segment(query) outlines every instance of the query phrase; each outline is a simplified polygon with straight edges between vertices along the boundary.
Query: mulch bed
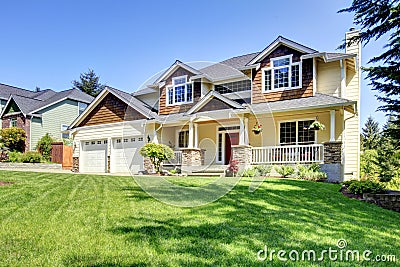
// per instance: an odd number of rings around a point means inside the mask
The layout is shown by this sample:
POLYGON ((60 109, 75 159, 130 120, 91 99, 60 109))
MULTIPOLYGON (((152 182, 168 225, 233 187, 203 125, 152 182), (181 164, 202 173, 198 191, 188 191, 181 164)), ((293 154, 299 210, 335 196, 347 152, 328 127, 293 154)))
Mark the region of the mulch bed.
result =
POLYGON ((14 184, 14 182, 10 182, 0 181, 0 186, 6 186, 14 184))

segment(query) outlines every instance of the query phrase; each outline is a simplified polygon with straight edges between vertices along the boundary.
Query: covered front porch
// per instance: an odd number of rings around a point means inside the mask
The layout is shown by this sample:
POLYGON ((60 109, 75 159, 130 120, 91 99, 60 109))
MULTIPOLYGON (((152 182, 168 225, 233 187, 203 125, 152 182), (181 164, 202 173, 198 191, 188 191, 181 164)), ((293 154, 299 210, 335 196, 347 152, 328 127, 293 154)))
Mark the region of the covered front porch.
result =
POLYGON ((265 164, 301 164, 333 162, 341 164, 341 144, 343 129, 343 116, 345 109, 337 109, 324 109, 296 112, 254 114, 236 113, 231 112, 224 115, 219 112, 212 113, 207 115, 199 115, 183 118, 178 122, 158 125, 157 135, 161 143, 168 145, 174 149, 175 158, 164 164, 169 165, 187 167, 200 167, 218 165, 227 165, 232 160, 237 160, 242 166, 265 164), (316 119, 327 127, 318 131, 308 128, 316 119), (258 133, 252 130, 255 125, 261 125, 262 131, 258 133))

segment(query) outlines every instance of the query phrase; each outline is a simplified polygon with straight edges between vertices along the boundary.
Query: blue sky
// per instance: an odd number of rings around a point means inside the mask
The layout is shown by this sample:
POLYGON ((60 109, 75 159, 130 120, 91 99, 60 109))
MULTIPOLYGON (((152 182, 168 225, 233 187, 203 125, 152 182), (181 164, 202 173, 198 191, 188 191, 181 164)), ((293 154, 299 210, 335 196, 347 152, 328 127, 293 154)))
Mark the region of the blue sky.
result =
MULTIPOLYGON (((72 80, 79 78, 79 74, 91 68, 101 77, 101 82, 128 92, 133 92, 144 82, 154 74, 168 67, 177 59, 185 62, 202 61, 219 61, 234 56, 262 50, 279 35, 283 36, 321 51, 334 51, 344 38, 344 33, 352 26, 352 14, 337 14, 338 9, 350 6, 351 1, 338 0, 332 1, 311 0, 305 1, 154 1, 89 1, 38 1, 0 1, 0 82, 32 90, 37 86, 43 89, 50 88, 58 91, 70 88, 72 80)), ((361 91, 361 118, 362 124, 370 114, 382 123, 385 119, 383 114, 374 110, 380 105, 367 85, 368 81, 363 81, 361 91)), ((383 41, 369 43, 362 51, 363 66, 373 56, 382 52, 383 41)))

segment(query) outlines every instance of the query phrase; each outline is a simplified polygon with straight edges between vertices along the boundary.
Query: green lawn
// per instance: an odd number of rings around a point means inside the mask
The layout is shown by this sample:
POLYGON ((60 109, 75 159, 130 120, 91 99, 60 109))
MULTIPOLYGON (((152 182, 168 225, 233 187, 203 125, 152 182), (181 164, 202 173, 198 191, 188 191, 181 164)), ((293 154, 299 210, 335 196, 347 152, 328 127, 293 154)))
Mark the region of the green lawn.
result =
MULTIPOLYGON (((250 180, 245 178, 227 195, 215 202, 201 207, 183 208, 167 205, 155 200, 140 189, 131 177, 36 173, 0 171, 0 181, 16 182, 9 186, 0 186, 0 266, 173 266, 182 265, 249 266, 271 264, 257 260, 257 252, 266 245, 271 249, 300 250, 313 249, 319 252, 330 247, 336 248, 336 241, 341 238, 348 242, 347 249, 371 250, 374 254, 393 254, 400 258, 400 214, 380 208, 374 205, 343 197, 338 191, 339 185, 284 179, 267 179, 253 194, 248 191, 250 180)), ((175 183, 196 186, 208 183, 202 178, 174 178, 175 183)), ((352 266, 360 265, 375 266, 380 264, 363 262, 340 262, 332 263, 327 261, 313 265, 352 266)), ((284 263, 274 258, 273 266, 312 266, 310 262, 284 263)), ((387 263, 381 266, 395 266, 387 263)))

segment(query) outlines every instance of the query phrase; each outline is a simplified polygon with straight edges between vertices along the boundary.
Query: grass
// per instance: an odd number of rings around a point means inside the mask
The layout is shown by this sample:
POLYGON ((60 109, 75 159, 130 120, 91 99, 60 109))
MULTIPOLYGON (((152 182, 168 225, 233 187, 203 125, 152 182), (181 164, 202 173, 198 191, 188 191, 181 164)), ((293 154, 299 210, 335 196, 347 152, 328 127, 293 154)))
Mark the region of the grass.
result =
MULTIPOLYGON (((0 187, 0 266, 176 266, 180 265, 209 266, 250 266, 267 264, 257 260, 256 253, 266 245, 271 249, 299 250, 310 249, 321 251, 330 247, 336 248, 336 241, 341 238, 347 241, 349 249, 371 250, 374 254, 393 254, 400 258, 400 213, 382 209, 374 205, 343 197, 338 191, 339 185, 287 179, 267 179, 253 194, 248 191, 251 180, 242 179, 231 192, 217 201, 207 205, 193 208, 183 208, 167 205, 157 201, 141 190, 131 177, 36 173, 0 171, 0 180, 16 183, 0 187)), ((325 262, 321 263, 303 262, 298 263, 277 261, 276 256, 272 266, 353 266, 357 265, 380 266, 375 262, 325 262)), ((168 178, 178 184, 196 187, 212 181, 202 178, 168 178)), ((381 266, 391 266, 389 262, 381 266)))

